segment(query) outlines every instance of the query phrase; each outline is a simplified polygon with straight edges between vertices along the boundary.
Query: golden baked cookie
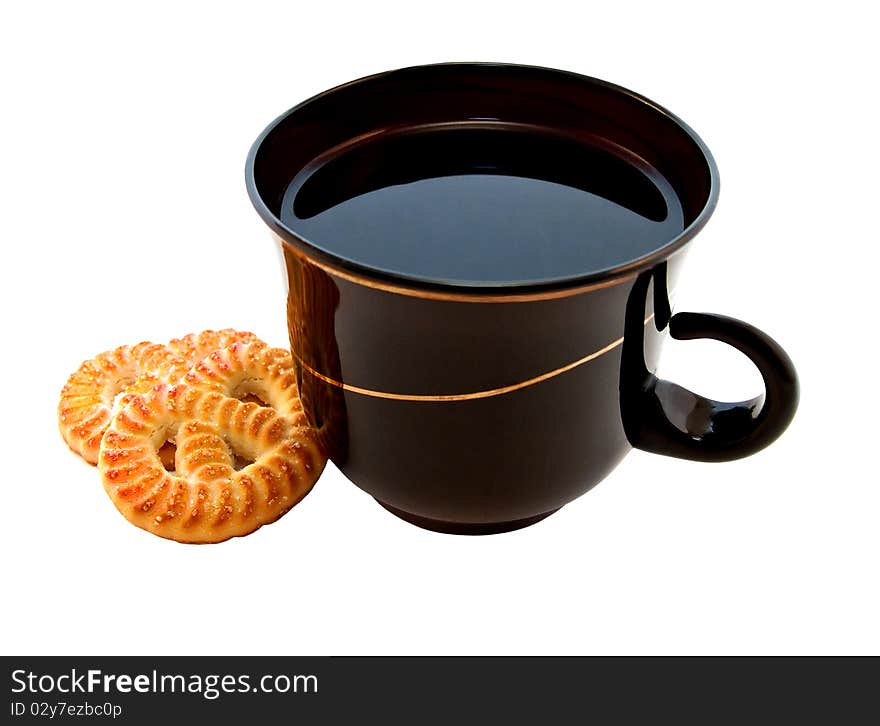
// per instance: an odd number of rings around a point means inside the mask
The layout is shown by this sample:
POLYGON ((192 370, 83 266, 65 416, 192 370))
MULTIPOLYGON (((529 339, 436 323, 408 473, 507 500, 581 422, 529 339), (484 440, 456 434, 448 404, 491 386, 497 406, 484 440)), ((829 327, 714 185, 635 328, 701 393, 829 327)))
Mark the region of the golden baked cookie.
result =
POLYGON ((105 489, 120 512, 132 523, 161 537, 189 543, 212 543, 251 533, 259 527, 279 518, 309 492, 326 464, 297 397, 290 354, 255 340, 235 343, 220 351, 215 351, 188 373, 184 383, 175 386, 157 385, 150 394, 131 396, 115 415, 102 442, 99 463, 105 489), (173 472, 163 466, 158 453, 167 440, 176 444, 173 472), (254 395, 268 405, 238 399, 254 395))
POLYGON ((190 367, 189 362, 162 345, 149 342, 142 342, 133 346, 126 345, 103 353, 85 362, 71 375, 62 389, 58 409, 59 430, 69 447, 92 465, 97 462, 101 439, 113 414, 125 395, 146 392, 160 382, 182 378, 190 367))
POLYGON ((253 333, 226 329, 218 331, 208 330, 170 341, 168 345, 145 342, 132 346, 121 346, 84 362, 63 387, 58 409, 59 427, 63 437, 71 449, 94 465, 97 461, 101 438, 114 412, 127 395, 149 392, 158 383, 178 384, 192 366, 212 352, 236 342, 258 340, 253 333))

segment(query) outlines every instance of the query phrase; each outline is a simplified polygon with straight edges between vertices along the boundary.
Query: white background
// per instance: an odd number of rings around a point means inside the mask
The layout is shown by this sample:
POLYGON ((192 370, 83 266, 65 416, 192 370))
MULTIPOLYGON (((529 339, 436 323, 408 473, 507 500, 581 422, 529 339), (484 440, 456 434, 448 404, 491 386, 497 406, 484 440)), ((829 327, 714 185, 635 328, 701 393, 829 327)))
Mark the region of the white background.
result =
MULTIPOLYGON (((3 347, 2 600, 0 642, 6 654, 395 654, 880 653, 880 497, 877 486, 877 190, 876 39, 861 4, 837 2, 821 13, 802 3, 673 4, 472 2, 316 3, 167 4, 25 3, 5 6, 0 26, 3 107, 0 124, 3 347), (242 167, 252 139, 280 112, 316 92, 353 78, 403 65, 448 60, 493 60, 553 66, 604 78, 644 93, 686 119, 713 149, 723 180, 718 211, 694 244, 677 291, 676 309, 726 313, 758 324, 786 347, 802 375, 802 408, 788 432, 776 445, 746 460, 716 466, 633 452, 601 486, 536 527, 496 537, 461 538, 425 532, 393 518, 330 466, 310 496, 276 524, 222 545, 195 547, 164 541, 130 526, 113 508, 94 470, 68 451, 56 429, 57 395, 68 374, 84 359, 116 345, 228 325, 252 330, 276 345, 285 345, 284 288, 278 254, 246 197, 242 167)), ((668 343, 661 373, 707 395, 732 399, 756 394, 760 380, 748 362, 718 343, 668 343)))

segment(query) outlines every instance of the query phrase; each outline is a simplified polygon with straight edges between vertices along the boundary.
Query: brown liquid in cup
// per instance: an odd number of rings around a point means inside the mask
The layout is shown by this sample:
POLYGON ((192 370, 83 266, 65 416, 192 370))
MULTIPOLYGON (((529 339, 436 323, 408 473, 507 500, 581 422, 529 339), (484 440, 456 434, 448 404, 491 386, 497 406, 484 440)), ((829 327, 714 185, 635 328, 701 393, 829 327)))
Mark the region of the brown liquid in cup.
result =
POLYGON ((353 261, 411 276, 473 284, 489 283, 520 284, 566 276, 573 270, 600 270, 637 259, 680 233, 685 226, 681 204, 670 183, 656 170, 634 156, 597 141, 593 146, 541 127, 490 122, 453 125, 432 125, 396 130, 338 147, 316 160, 293 179, 282 202, 281 220, 309 240, 353 261))

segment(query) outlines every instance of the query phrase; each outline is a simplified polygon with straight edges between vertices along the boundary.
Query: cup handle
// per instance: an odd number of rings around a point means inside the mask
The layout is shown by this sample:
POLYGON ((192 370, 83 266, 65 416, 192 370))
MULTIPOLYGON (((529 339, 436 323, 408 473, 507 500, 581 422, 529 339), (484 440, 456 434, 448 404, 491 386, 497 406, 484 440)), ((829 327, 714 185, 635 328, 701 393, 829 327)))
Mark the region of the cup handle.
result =
POLYGON ((671 316, 669 326, 671 337, 680 340, 708 338, 729 344, 748 356, 758 369, 763 379, 765 392, 757 397, 743 402, 725 403, 703 397, 671 382, 658 378, 642 367, 641 383, 630 380, 629 393, 623 396, 625 429, 631 445, 642 450, 680 458, 710 462, 728 461, 748 456, 767 446, 779 437, 791 422, 798 406, 799 389, 796 371, 788 355, 773 339, 758 329, 737 319, 715 314, 682 312, 671 316))

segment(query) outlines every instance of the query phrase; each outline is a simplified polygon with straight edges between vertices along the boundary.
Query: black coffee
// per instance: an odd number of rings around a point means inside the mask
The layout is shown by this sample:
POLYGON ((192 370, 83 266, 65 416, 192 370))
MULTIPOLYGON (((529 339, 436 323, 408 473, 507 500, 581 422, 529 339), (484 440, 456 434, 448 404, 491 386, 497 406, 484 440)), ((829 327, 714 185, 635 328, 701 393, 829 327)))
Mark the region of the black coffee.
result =
POLYGON ((280 217, 287 226, 318 248, 376 269, 434 281, 478 285, 526 283, 569 278, 608 269, 633 260, 662 246, 684 229, 682 206, 668 181, 645 162, 602 143, 583 144, 567 136, 530 127, 485 122, 410 128, 347 144, 322 156, 296 176, 286 191, 280 217))

